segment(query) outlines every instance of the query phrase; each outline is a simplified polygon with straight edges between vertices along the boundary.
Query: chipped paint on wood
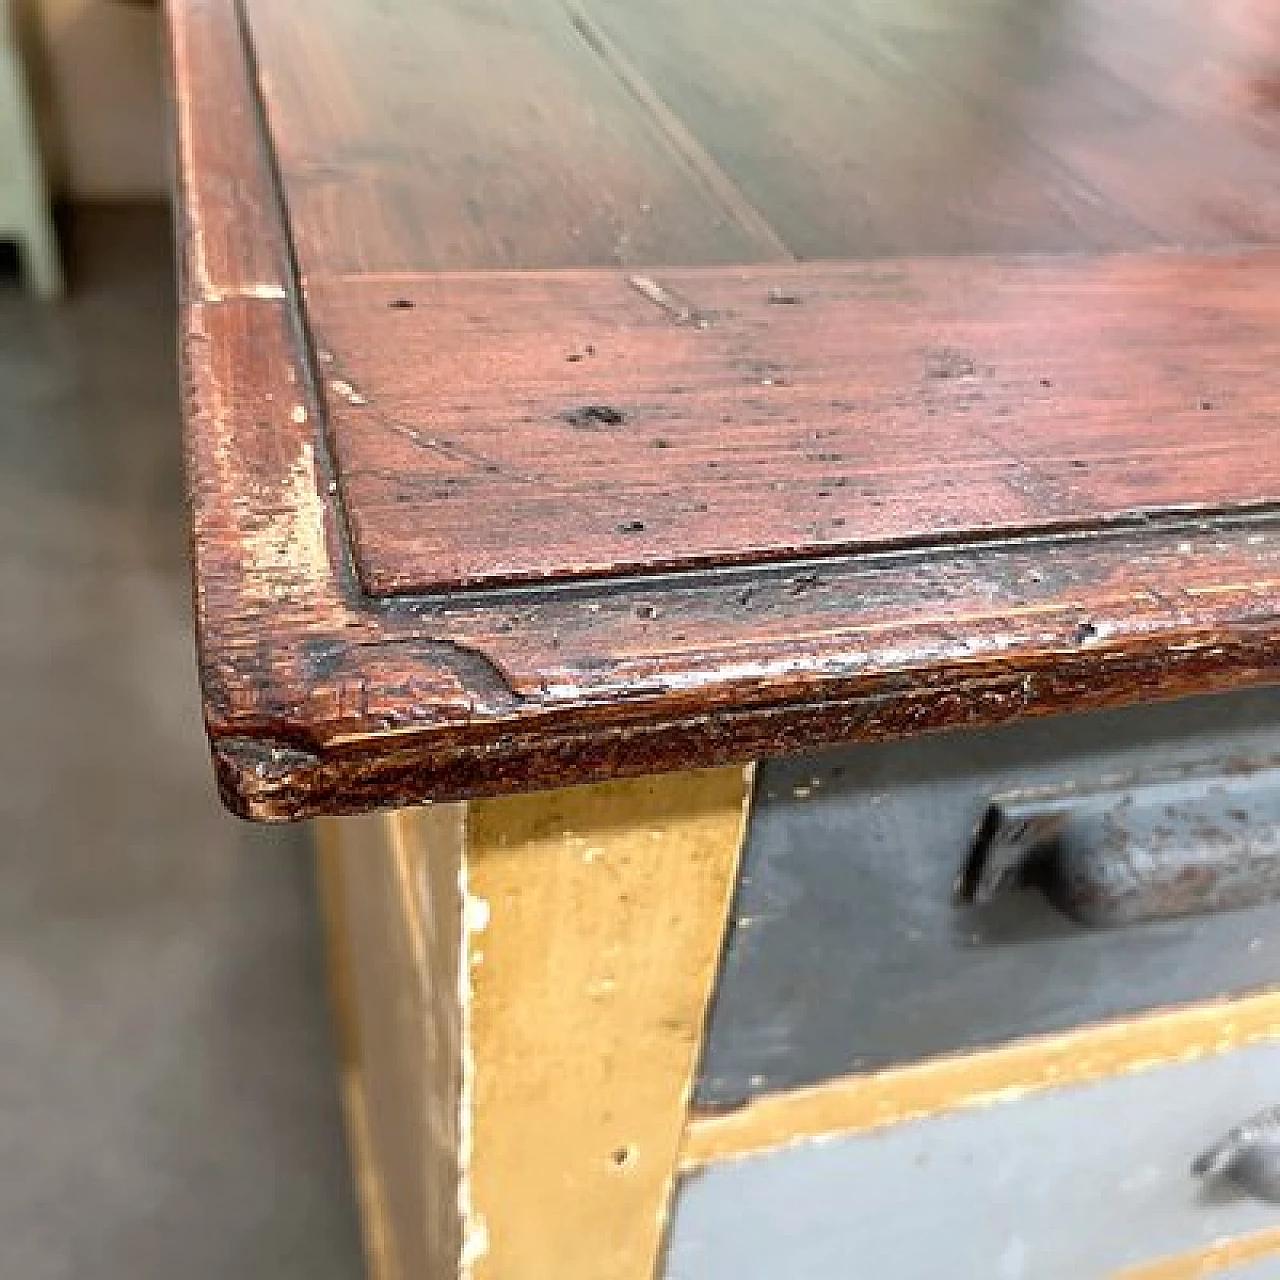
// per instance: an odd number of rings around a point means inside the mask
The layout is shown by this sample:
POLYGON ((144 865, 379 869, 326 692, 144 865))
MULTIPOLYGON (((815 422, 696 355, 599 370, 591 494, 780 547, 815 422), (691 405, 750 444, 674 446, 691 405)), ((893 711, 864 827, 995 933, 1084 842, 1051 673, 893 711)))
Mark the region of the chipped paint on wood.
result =
POLYGON ((466 1211, 474 1233, 466 1274, 478 1280, 649 1280, 654 1275, 704 1018, 714 983, 745 823, 749 785, 742 769, 724 769, 477 802, 471 804, 466 876, 468 1065, 471 1076, 466 1211))
POLYGON ((384 1258, 389 1277, 434 1275, 493 1280, 516 1273, 529 1280, 652 1280, 707 1011, 718 967, 749 801, 749 770, 724 769, 328 822, 322 828, 322 857, 335 993, 350 1089, 351 1125, 360 1185, 371 1198, 368 1251, 384 1258))

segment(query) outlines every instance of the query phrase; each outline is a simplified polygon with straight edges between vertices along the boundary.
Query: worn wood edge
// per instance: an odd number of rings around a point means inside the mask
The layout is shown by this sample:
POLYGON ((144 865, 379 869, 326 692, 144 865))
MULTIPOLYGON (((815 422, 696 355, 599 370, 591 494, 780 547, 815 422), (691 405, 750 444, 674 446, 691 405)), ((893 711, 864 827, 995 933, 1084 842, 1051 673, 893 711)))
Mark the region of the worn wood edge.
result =
POLYGON ((338 1083, 351 1169, 357 1201, 365 1263, 369 1280, 402 1280, 390 1240, 390 1229, 381 1177, 370 1136, 366 1101, 360 1067, 358 1028, 349 965, 349 944, 343 919, 338 874, 338 835, 331 821, 315 824, 315 859, 317 895, 326 943, 326 965, 331 1009, 339 1055, 338 1083))
POLYGON ((465 903, 468 1108, 466 1195, 469 1226, 463 1272, 476 1280, 651 1280, 658 1263, 707 1011, 719 968, 750 801, 751 771, 725 768, 470 804, 465 903))
POLYGON ((288 299, 289 268, 277 216, 279 202, 254 125, 257 115, 256 93, 245 53, 237 0, 163 0, 167 82, 171 119, 171 161, 180 288, 184 302, 208 306, 234 300, 279 302, 288 299), (214 114, 220 123, 217 130, 203 128, 199 121, 214 114), (227 259, 231 246, 245 257, 239 264, 227 259))
POLYGON ((693 1116, 687 1129, 681 1155, 681 1172, 692 1173, 711 1164, 770 1152, 801 1143, 849 1137, 953 1111, 1012 1101, 1045 1091, 1093 1083, 1178 1062, 1196 1060, 1280 1037, 1280 990, 1235 999, 1217 1001, 1031 1038, 989 1050, 932 1059, 907 1067, 842 1078, 816 1086, 761 1098, 733 1111, 693 1116))
MULTIPOLYGON (((620 667, 617 692, 594 679, 557 673, 556 692, 534 694, 505 671, 479 611, 479 633, 369 602, 354 585, 289 254, 280 198, 257 126, 256 90, 232 0, 168 0, 171 63, 219 66, 218 93, 205 75, 201 99, 178 102, 178 238, 184 274, 183 355, 201 680, 219 790, 231 811, 257 820, 280 821, 728 763, 834 743, 1122 704, 1271 682, 1280 656, 1273 603, 1259 576, 1217 583, 1212 609, 1193 619, 1143 619, 1076 653, 1065 599, 1062 644, 1030 643, 914 669, 911 664, 851 675, 865 641, 855 635, 797 639, 789 652, 757 661, 750 617, 718 641, 720 660, 655 650, 644 661, 666 669, 660 690, 634 688, 620 667), (246 486, 201 453, 221 429, 226 456, 241 455, 265 395, 272 443, 254 476, 261 508, 240 512, 246 486), (205 531, 249 519, 276 526, 244 540, 237 582, 214 582, 205 531), (213 351, 235 333, 250 362, 254 349, 271 348, 273 374, 249 371, 223 387, 215 378, 213 351), (230 174, 197 173, 188 156, 211 135, 235 175, 233 208, 216 198, 230 174), (307 651, 345 651, 332 678, 309 675, 307 651), (283 568, 308 585, 283 605, 278 584, 283 568), (270 257, 239 258, 243 244, 270 246, 270 257), (224 250, 224 271, 212 270, 209 245, 224 250), (215 635, 212 620, 234 623, 215 635), (237 110, 223 111, 229 92, 237 110)), ((1208 524, 1205 529, 1139 533, 1098 543, 1099 566, 1124 564, 1138 549, 1193 541, 1213 557, 1230 538, 1243 549, 1250 536, 1208 524)), ((851 610, 859 597, 858 569, 841 581, 851 610)), ((909 630, 925 623, 908 615, 896 651, 910 648, 909 630)), ((960 552, 957 572, 984 552, 960 552)), ((1269 546, 1270 525, 1255 525, 1269 546)))
POLYGON ((1218 1240, 1199 1250, 1149 1261, 1113 1273, 1111 1280, 1189 1280, 1226 1271, 1237 1266, 1280 1256, 1280 1228, 1269 1228, 1233 1238, 1218 1240))
POLYGON ((743 682, 739 706, 731 682, 700 699, 661 697, 538 717, 491 718, 464 726, 424 726, 356 735, 336 746, 294 747, 316 728, 310 721, 287 727, 288 738, 241 737, 233 725, 211 724, 215 768, 222 798, 233 812, 256 821, 283 822, 330 814, 354 814, 382 807, 484 797, 684 769, 715 767, 855 741, 877 741, 948 729, 994 727, 1027 718, 1128 706, 1135 701, 1152 702, 1275 683, 1280 641, 1267 626, 1241 626, 1235 634, 1169 635, 1165 650, 1134 655, 1114 651, 1102 660, 1062 654, 1060 663, 1018 661, 985 674, 966 667, 894 672, 892 691, 859 690, 857 682, 818 674, 788 682, 771 696, 789 701, 752 705, 760 684, 743 682))

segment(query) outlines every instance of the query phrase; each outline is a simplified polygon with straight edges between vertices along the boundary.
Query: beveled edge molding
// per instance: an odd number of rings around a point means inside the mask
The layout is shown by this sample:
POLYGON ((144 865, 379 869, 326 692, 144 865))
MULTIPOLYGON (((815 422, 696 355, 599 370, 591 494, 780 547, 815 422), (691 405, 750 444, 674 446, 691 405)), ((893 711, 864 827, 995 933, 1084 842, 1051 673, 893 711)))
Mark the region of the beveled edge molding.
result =
POLYGON ((1032 1038, 963 1055, 950 1055, 873 1073, 843 1077, 814 1086, 764 1097, 727 1113, 694 1115, 687 1128, 680 1160, 681 1171, 688 1174, 713 1163, 766 1153, 810 1140, 849 1136, 966 1108, 984 1106, 1066 1086, 1087 1084, 1160 1066, 1207 1057, 1280 1037, 1280 989, 1238 998, 1202 1003, 1032 1038))

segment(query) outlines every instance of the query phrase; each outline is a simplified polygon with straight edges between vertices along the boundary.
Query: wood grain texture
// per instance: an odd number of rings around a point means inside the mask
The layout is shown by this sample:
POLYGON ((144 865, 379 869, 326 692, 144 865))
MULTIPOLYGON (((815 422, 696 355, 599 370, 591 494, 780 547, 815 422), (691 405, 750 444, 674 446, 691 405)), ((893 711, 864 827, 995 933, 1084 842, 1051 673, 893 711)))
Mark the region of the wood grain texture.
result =
POLYGON ((308 310, 326 374, 326 412, 362 584, 375 596, 421 593, 460 586, 720 565, 1105 524, 1179 510, 1241 508, 1280 500, 1280 451, 1272 445, 1280 379, 1267 337, 1277 321, 1280 255, 1264 250, 1230 255, 932 261, 592 274, 499 274, 347 279, 310 290, 308 310))
POLYGON ((262 141, 258 135, 258 110, 234 8, 227 0, 181 0, 169 6, 167 27, 175 151, 174 174, 177 192, 177 233, 181 299, 186 306, 195 307, 230 299, 284 300, 288 273, 286 241, 281 232, 278 203, 262 141))
POLYGON ((1273 239, 1280 229, 1279 122, 1275 111, 1280 34, 1268 0, 1205 4, 1197 0, 972 0, 765 0, 745 6, 722 0, 685 5, 678 0, 580 0, 671 108, 680 115, 798 255, 807 258, 1222 244, 1273 239))
POLYGON ((663 118, 644 108, 575 29, 559 0, 523 0, 515 6, 486 0, 387 0, 375 6, 348 0, 311 0, 304 23, 293 6, 273 0, 247 0, 246 6, 304 279, 335 270, 562 267, 654 261, 727 262, 786 254, 777 237, 687 134, 673 140, 663 118))
POLYGON ((1208 5, 1192 0, 1056 0, 1032 5, 1022 0, 762 0, 745 8, 728 0, 528 0, 517 6, 467 0, 388 0, 374 7, 351 0, 318 0, 303 24, 279 0, 248 0, 248 13, 305 275, 347 270, 510 268, 738 262, 791 254, 812 258, 1223 244, 1271 239, 1280 228, 1275 92, 1280 42, 1263 0, 1208 5))
MULTIPOLYGON (((249 817, 281 819, 736 761, 842 740, 869 739, 1276 680, 1280 526, 1267 511, 1209 510, 1208 499, 1268 496, 1271 320, 1239 257, 1107 264, 1145 280, 1144 324, 1127 320, 1123 290, 1098 312, 1098 321, 1130 336, 1132 361, 1109 387, 1083 358, 1085 343, 1108 370, 1112 356, 1075 325, 1035 346, 1020 330, 1006 338, 1021 361, 1005 367, 1000 349, 974 367, 1028 371, 1041 357, 1080 380, 1067 400, 1036 383, 990 391, 1056 432, 1055 403, 1098 414, 1097 423, 1067 414, 1074 445, 1090 447, 1090 468, 1053 472, 1063 459, 1047 439, 1031 444, 1032 468, 1010 464, 997 525, 984 531, 923 492, 939 536, 909 549, 851 548, 836 537, 820 542, 821 556, 539 586, 377 598, 362 591, 324 418, 335 387, 318 393, 309 332, 267 144, 258 127, 255 87, 230 0, 169 0, 179 134, 179 216, 185 285, 182 340, 201 676, 219 781, 229 805, 249 817), (1161 514, 1097 520, 1142 495, 1140 475, 1151 475, 1161 514), (1159 454, 1144 426, 1150 396, 1173 434, 1174 452, 1159 454), (1178 344, 1174 315, 1205 340, 1205 369, 1222 383, 1200 390, 1200 349, 1178 344), (1197 282, 1196 295, 1172 287, 1163 306, 1150 284, 1182 270, 1197 282), (1161 399, 1168 388, 1209 398, 1211 411, 1161 399), (1147 448, 1127 469, 1112 449, 1147 448), (1216 296, 1214 316, 1199 308, 1199 287, 1216 296), (1238 282, 1237 303, 1222 304, 1226 280, 1238 282), (1020 482, 1046 504, 1031 512, 1020 482), (1153 346, 1171 345, 1163 375, 1153 346), (1024 518, 1041 532, 1010 536, 1024 518), (1236 490, 1242 458, 1255 464, 1236 490)), ((312 251, 292 194, 293 227, 308 288, 320 299, 344 265, 317 229, 312 251)), ((872 390, 884 415, 898 396, 918 421, 927 352, 906 380, 901 364, 872 390)), ((254 24, 278 23, 264 79, 287 64, 284 9, 254 0, 254 24)), ((502 267, 511 259, 469 246, 413 266, 502 267)), ((965 378, 943 338, 929 339, 949 396, 965 378)), ((952 445, 969 459, 979 444, 958 425, 962 405, 944 396, 952 445)), ((1006 434, 977 468, 993 487, 1010 439, 1006 434)), ((717 331, 691 331, 650 303, 681 344, 717 331)), ((955 288, 1015 265, 976 262, 955 288)), ((341 228, 365 227, 384 244, 380 221, 343 217, 341 228)), ((732 411, 750 419, 746 385, 735 385, 732 411)), ((987 316, 968 336, 990 340, 1000 316, 987 316)), ((403 260, 377 254, 354 264, 400 267, 403 260)), ((515 265, 542 264, 532 240, 515 265)), ((389 308, 389 320, 420 319, 420 310, 389 308)), ((898 510, 885 518, 900 531, 914 523, 898 510)), ((971 515, 962 485, 947 497, 971 515)), ((810 463, 840 479, 837 459, 810 463)), ((875 532, 869 510, 847 513, 875 532)), ((435 403, 415 406, 414 431, 435 403)), ((802 492, 825 477, 804 470, 802 492)))

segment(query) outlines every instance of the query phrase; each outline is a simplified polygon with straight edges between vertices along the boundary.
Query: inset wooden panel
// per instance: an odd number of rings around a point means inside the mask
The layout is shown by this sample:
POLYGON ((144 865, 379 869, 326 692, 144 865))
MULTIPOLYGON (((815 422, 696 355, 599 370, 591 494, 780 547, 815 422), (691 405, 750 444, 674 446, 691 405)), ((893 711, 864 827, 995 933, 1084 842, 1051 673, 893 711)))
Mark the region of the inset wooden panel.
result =
POLYGON ((1263 337, 1277 324, 1280 256, 1259 253, 1053 261, 987 260, 619 274, 496 275, 347 280, 310 288, 310 314, 323 354, 330 431, 363 582, 374 595, 723 564, 1097 526, 1163 512, 1244 507, 1280 500, 1280 449, 1272 448, 1280 372, 1263 337))

